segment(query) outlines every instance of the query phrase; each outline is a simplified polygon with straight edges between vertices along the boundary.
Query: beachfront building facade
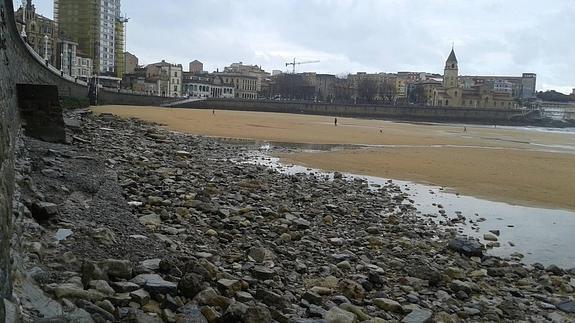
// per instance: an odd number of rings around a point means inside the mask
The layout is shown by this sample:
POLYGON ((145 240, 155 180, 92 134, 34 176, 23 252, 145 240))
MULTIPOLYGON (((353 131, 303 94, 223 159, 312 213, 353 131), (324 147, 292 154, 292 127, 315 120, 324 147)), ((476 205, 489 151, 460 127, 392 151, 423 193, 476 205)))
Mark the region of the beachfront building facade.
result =
POLYGON ((214 73, 214 77, 220 77, 224 85, 234 88, 234 97, 242 99, 258 99, 258 94, 257 85, 258 79, 256 76, 252 76, 246 75, 239 73, 214 73))
POLYGON ((156 91, 156 95, 168 97, 182 97, 182 64, 172 64, 163 60, 160 62, 146 66, 146 80, 149 82, 154 82, 157 84, 156 91))

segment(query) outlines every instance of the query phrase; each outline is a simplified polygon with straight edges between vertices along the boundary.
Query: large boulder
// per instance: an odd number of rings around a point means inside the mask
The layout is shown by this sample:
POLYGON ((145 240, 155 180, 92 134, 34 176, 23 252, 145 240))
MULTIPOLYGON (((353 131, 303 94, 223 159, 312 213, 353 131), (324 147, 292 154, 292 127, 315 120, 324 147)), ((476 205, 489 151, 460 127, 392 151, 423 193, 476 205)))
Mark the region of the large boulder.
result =
POLYGON ((483 257, 484 246, 478 241, 474 239, 465 237, 457 237, 451 240, 450 240, 448 244, 448 248, 452 250, 465 255, 469 257, 483 257))

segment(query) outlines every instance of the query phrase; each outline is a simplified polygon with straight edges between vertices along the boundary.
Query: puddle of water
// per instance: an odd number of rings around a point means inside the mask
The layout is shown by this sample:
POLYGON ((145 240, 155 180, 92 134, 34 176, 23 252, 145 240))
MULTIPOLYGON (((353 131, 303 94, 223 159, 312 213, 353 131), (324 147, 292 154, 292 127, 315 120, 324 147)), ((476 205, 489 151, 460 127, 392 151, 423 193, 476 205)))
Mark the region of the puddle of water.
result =
POLYGON ((69 229, 58 229, 55 235, 56 240, 59 241, 65 240, 68 237, 73 234, 73 231, 69 229))
POLYGON ((278 142, 248 139, 218 138, 218 141, 228 144, 241 145, 253 150, 269 151, 272 150, 279 152, 286 151, 311 152, 320 152, 339 151, 349 149, 389 148, 459 148, 502 151, 505 150, 530 151, 535 151, 555 153, 562 153, 575 154, 575 146, 563 145, 548 145, 523 142, 532 146, 523 148, 509 147, 466 145, 439 144, 421 145, 382 144, 320 144, 300 143, 278 142))
MULTIPOLYGON (((575 253, 571 249, 575 244, 575 212, 570 211, 518 206, 450 193, 440 187, 420 184, 404 181, 392 180, 395 184, 400 186, 403 191, 409 194, 411 199, 415 201, 418 212, 422 217, 431 218, 436 222, 465 217, 467 221, 456 225, 457 230, 463 234, 478 237, 484 244, 483 235, 491 230, 500 230, 499 241, 500 247, 490 249, 487 253, 506 258, 518 252, 524 255, 523 262, 528 263, 538 262, 547 265, 554 264, 561 267, 570 268, 575 267, 575 253), (439 210, 444 210, 443 214, 439 210)), ((248 162, 262 165, 276 169, 282 173, 291 174, 302 173, 322 175, 332 179, 334 174, 317 169, 308 168, 296 165, 287 165, 281 164, 278 158, 255 152, 248 162)), ((373 189, 386 185, 389 179, 344 173, 349 179, 358 178, 366 179, 373 189)))

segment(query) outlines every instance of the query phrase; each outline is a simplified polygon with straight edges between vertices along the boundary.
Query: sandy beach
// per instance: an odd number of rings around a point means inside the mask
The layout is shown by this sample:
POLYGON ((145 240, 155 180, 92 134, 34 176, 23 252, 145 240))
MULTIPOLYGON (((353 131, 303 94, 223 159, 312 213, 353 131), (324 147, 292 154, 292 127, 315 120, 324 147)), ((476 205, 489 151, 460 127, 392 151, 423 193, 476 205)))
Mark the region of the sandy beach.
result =
POLYGON ((334 125, 334 117, 249 112, 200 110, 119 106, 102 106, 92 108, 97 113, 112 113, 124 117, 133 117, 162 124, 168 129, 199 135, 230 138, 238 138, 295 143, 350 145, 361 145, 361 147, 327 152, 306 152, 280 155, 283 161, 328 170, 334 170, 444 186, 462 194, 515 204, 575 210, 575 133, 549 132, 506 127, 470 126, 448 125, 399 123, 376 120, 338 118, 338 126, 334 125))

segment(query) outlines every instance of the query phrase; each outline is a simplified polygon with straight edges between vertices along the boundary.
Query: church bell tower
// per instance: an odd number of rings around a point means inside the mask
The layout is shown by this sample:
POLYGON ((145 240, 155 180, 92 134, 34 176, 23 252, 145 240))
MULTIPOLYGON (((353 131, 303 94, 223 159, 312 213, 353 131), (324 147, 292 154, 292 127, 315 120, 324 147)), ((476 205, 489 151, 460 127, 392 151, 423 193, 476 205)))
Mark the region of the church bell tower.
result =
POLYGON ((456 56, 453 48, 446 62, 444 70, 443 83, 443 87, 447 89, 451 88, 458 87, 458 64, 456 56))

